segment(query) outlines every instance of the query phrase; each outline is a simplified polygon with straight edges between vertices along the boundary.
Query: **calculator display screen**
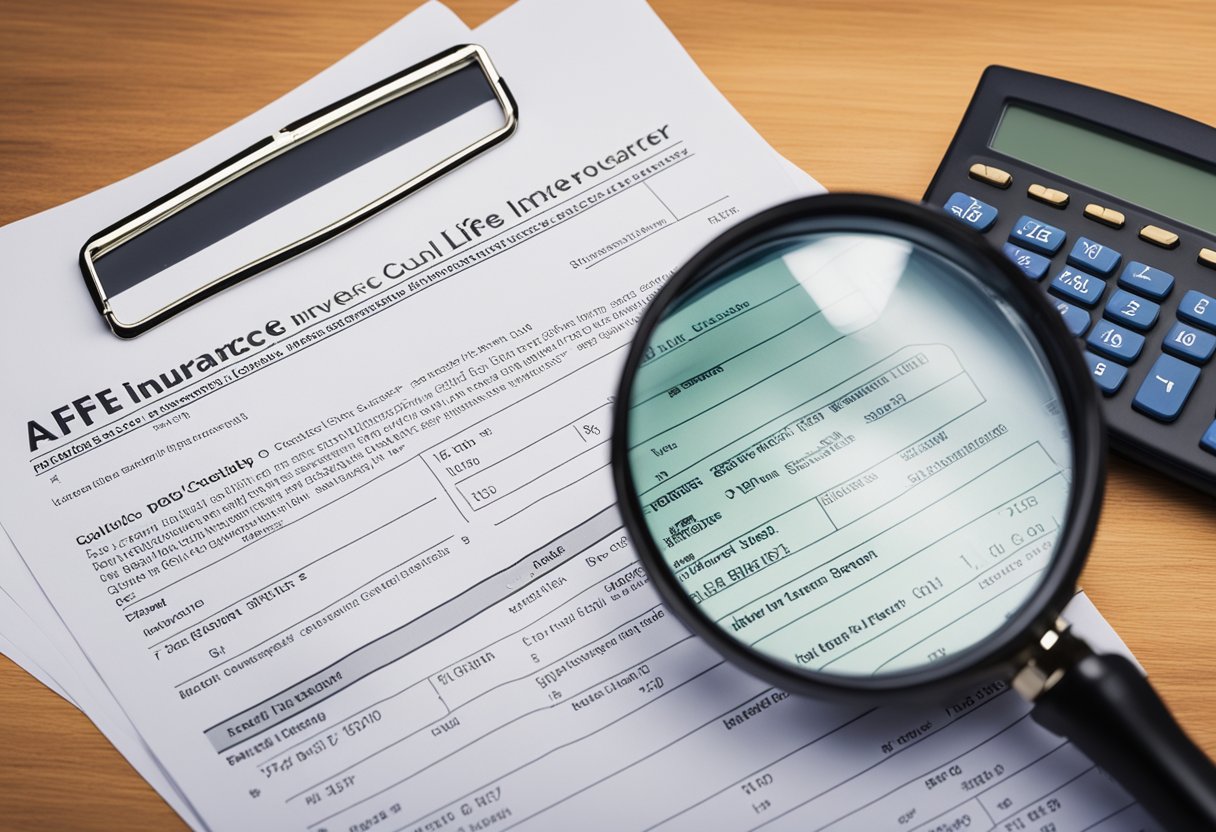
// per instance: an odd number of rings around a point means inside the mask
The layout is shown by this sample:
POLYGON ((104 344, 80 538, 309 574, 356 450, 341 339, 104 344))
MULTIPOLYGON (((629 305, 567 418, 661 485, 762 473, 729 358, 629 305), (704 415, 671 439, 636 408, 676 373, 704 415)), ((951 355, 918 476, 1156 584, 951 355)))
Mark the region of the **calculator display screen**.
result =
POLYGON ((1149 145, 1011 103, 1006 108, 990 143, 992 149, 1106 193, 1127 203, 1136 205, 1216 235, 1216 172, 1153 149, 1149 145))

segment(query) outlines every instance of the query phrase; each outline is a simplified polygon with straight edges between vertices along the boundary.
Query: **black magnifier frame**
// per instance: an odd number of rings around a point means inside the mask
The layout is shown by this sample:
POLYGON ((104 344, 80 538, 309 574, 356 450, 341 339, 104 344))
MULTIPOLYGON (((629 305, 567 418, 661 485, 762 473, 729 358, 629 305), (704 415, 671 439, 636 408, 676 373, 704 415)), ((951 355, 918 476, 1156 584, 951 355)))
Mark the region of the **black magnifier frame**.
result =
POLYGON ((834 194, 805 198, 776 206, 730 229, 700 251, 668 281, 642 316, 625 363, 615 405, 611 443, 613 477, 624 522, 642 562, 661 596, 677 617, 733 664, 782 689, 812 697, 880 705, 898 702, 946 702, 977 684, 1012 678, 1012 686, 1031 702, 1034 721, 1071 741, 1118 780, 1155 818, 1171 830, 1216 829, 1216 767, 1184 733, 1146 679, 1124 656, 1094 653, 1058 616, 1074 593, 1095 531, 1104 487, 1105 430, 1091 376, 1055 309, 1004 256, 977 234, 935 209, 880 196, 859 194, 834 194), (1035 589, 995 632, 967 649, 916 669, 877 676, 805 673, 732 639, 694 603, 662 556, 644 518, 629 459, 632 386, 654 331, 670 310, 730 271, 816 234, 877 234, 910 242, 966 272, 1013 311, 1054 381, 1069 433, 1072 469, 1067 508, 1052 559, 1035 589))
POLYGON ((977 234, 936 210, 886 197, 862 194, 830 194, 801 199, 776 206, 736 225, 704 248, 676 273, 653 300, 637 326, 617 395, 611 449, 616 488, 625 523, 640 557, 664 600, 686 624, 730 661, 782 689, 814 697, 882 704, 894 701, 943 701, 972 685, 1012 675, 1055 621, 1074 593, 1097 524, 1104 484, 1106 440, 1103 421, 1091 377, 1058 313, 1015 267, 977 234), (1072 467, 1067 516, 1051 562, 1036 589, 995 633, 980 643, 931 664, 907 671, 876 676, 836 676, 797 673, 791 666, 745 646, 729 636, 690 599, 661 554, 646 525, 628 457, 630 442, 628 419, 632 385, 652 334, 676 302, 758 253, 822 233, 876 234, 907 240, 975 276, 985 288, 1012 308, 1038 345, 1056 383, 1071 438, 1072 467))

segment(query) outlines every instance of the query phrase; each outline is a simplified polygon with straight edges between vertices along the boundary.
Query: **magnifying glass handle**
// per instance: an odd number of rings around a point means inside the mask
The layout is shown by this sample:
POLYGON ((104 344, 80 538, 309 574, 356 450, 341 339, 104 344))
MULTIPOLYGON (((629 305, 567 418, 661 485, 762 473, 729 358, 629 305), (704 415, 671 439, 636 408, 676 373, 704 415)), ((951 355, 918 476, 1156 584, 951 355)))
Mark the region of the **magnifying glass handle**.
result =
POLYGON ((1086 655, 1065 670, 1062 677, 1035 698, 1032 715, 1039 724, 1073 742, 1096 764, 1107 771, 1168 830, 1216 829, 1216 767, 1182 730, 1150 684, 1132 663, 1121 655, 1095 654, 1085 646, 1086 655))

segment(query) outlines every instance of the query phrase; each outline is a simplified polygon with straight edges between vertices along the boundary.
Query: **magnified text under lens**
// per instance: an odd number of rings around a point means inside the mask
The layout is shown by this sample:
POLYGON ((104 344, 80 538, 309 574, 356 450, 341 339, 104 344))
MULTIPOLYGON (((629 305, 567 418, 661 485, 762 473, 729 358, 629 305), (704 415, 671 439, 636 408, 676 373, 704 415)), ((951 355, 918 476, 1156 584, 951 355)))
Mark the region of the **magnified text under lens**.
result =
POLYGON ((1070 493, 1072 449, 1060 396, 1045 359, 1012 309, 958 267, 909 241, 879 234, 823 234, 799 238, 693 283, 652 332, 631 390, 628 458, 646 525, 667 566, 694 605, 733 639, 804 672, 850 676, 892 674, 918 668, 971 647, 996 631, 1038 588, 1056 548, 1070 493))

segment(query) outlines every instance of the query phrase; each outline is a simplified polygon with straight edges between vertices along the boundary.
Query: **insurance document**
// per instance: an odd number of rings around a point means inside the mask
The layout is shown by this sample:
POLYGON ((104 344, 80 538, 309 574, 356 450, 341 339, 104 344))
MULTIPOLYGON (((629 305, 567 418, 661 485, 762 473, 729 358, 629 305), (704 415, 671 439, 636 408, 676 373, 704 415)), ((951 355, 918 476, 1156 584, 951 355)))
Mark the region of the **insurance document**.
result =
POLYGON ((606 444, 613 390, 634 322, 671 271, 713 235, 749 213, 810 190, 722 99, 644 3, 525 0, 477 31, 520 103, 521 129, 504 145, 338 240, 214 298, 130 343, 114 339, 94 313, 75 266, 75 246, 135 197, 120 188, 0 231, 0 253, 27 274, 4 309, 0 520, 113 695, 205 824, 215 829, 384 830, 841 828, 846 829, 1140 829, 1148 823, 1139 807, 1077 751, 1031 722, 1024 704, 999 684, 984 685, 945 707, 874 710, 796 700, 733 669, 673 620, 648 584, 613 505, 606 444))
MULTIPOLYGON (((400 69, 405 56, 424 57, 455 42, 468 42, 470 29, 447 8, 434 2, 423 5, 331 67, 249 118, 200 144, 108 190, 121 205, 95 195, 50 213, 58 216, 83 209, 98 217, 93 226, 109 221, 103 217, 124 214, 156 195, 169 182, 180 182, 226 158, 254 138, 267 134, 304 113, 317 108, 400 69)), ((0 533, 0 651, 84 712, 130 763, 193 828, 204 827, 172 779, 168 776, 56 612, 5 533, 0 533)), ((66 249, 59 253, 66 258, 71 252, 66 249)))

